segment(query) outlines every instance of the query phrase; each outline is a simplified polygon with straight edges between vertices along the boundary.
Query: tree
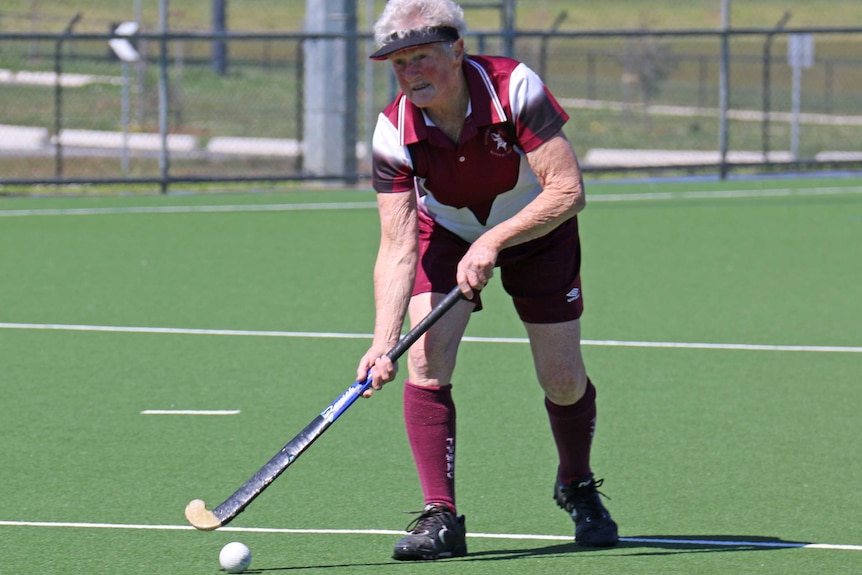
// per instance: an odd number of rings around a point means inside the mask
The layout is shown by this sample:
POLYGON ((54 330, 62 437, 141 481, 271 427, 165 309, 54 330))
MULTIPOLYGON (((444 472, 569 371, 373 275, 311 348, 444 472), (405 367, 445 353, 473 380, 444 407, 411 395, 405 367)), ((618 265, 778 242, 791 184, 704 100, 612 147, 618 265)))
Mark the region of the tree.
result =
POLYGON ((671 46, 666 42, 658 41, 654 36, 638 36, 626 41, 622 57, 624 100, 628 108, 632 103, 631 85, 635 84, 639 87, 643 112, 647 129, 651 129, 651 119, 649 113, 649 107, 655 96, 659 93, 661 84, 670 74, 676 66, 677 62, 673 56, 671 46))

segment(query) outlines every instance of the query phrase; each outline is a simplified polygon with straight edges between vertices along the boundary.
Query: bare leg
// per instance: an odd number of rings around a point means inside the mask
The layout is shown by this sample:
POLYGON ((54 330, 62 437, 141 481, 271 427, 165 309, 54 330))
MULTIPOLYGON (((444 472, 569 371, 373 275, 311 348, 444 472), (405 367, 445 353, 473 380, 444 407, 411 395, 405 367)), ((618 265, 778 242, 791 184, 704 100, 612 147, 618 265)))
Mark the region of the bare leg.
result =
POLYGON ((583 397, 587 389, 588 380, 580 345, 581 334, 580 319, 567 322, 551 324, 525 324, 529 337, 536 370, 539 382, 549 400, 557 405, 564 406, 575 404, 583 397))
MULTIPOLYGON (((408 371, 410 382, 418 386, 442 386, 451 385, 451 378, 454 370, 458 348, 473 309, 474 305, 467 301, 459 302, 420 338, 408 351, 408 371)), ((411 297, 409 308, 411 322, 416 323, 426 316, 437 302, 446 295, 432 292, 411 297)))

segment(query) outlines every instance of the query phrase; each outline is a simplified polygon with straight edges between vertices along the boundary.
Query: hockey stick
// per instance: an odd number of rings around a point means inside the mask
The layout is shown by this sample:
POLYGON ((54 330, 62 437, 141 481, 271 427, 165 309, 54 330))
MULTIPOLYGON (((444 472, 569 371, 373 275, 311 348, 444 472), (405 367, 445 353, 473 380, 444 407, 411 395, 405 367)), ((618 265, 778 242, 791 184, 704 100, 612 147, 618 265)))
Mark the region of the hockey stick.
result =
MULTIPOLYGON (((371 378, 369 374, 365 380, 355 382, 289 442, 230 497, 211 511, 207 509, 203 500, 199 499, 192 500, 185 508, 185 515, 190 524, 200 530, 214 530, 227 524, 243 511, 261 492, 279 476, 345 411, 371 386, 371 378)), ((431 312, 405 335, 399 341, 386 355, 394 362, 458 301, 463 297, 457 286, 441 301, 433 308, 431 312)))

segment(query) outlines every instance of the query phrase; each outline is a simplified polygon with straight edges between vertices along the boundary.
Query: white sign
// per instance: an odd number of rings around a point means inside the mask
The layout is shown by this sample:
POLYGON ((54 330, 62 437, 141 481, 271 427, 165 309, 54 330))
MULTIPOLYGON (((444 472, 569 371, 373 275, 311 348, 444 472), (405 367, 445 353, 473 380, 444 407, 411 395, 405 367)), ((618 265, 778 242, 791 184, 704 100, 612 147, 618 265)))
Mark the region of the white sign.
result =
POLYGON ((806 33, 804 34, 790 34, 788 42, 788 65, 795 68, 811 68, 814 64, 814 38, 813 34, 806 33))
MULTIPOLYGON (((137 62, 140 56, 131 43, 127 40, 123 38, 114 38, 108 41, 110 47, 121 61, 126 62, 137 62)), ((115 29, 114 33, 119 36, 130 36, 136 33, 139 25, 135 22, 124 22, 115 29)))

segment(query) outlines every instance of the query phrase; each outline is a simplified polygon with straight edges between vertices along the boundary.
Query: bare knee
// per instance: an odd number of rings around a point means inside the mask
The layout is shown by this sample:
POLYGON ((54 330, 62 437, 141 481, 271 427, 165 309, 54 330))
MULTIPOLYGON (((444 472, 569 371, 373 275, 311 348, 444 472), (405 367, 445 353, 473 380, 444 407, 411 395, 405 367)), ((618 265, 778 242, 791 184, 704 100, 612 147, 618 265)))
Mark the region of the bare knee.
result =
POLYGON ((587 387, 587 376, 580 347, 580 324, 579 319, 555 324, 539 324, 525 323, 528 332, 536 370, 539 382, 549 400, 555 404, 564 406, 574 404, 585 394, 587 387))
POLYGON ((585 371, 582 375, 577 373, 561 374, 555 374, 551 377, 540 378, 540 384, 547 398, 554 404, 564 406, 573 404, 580 400, 585 394, 587 387, 587 379, 585 371))
POLYGON ((408 351, 408 371, 411 384, 421 386, 443 386, 450 385, 455 366, 457 351, 457 341, 453 342, 445 337, 440 338, 441 332, 437 331, 429 331, 408 351))

